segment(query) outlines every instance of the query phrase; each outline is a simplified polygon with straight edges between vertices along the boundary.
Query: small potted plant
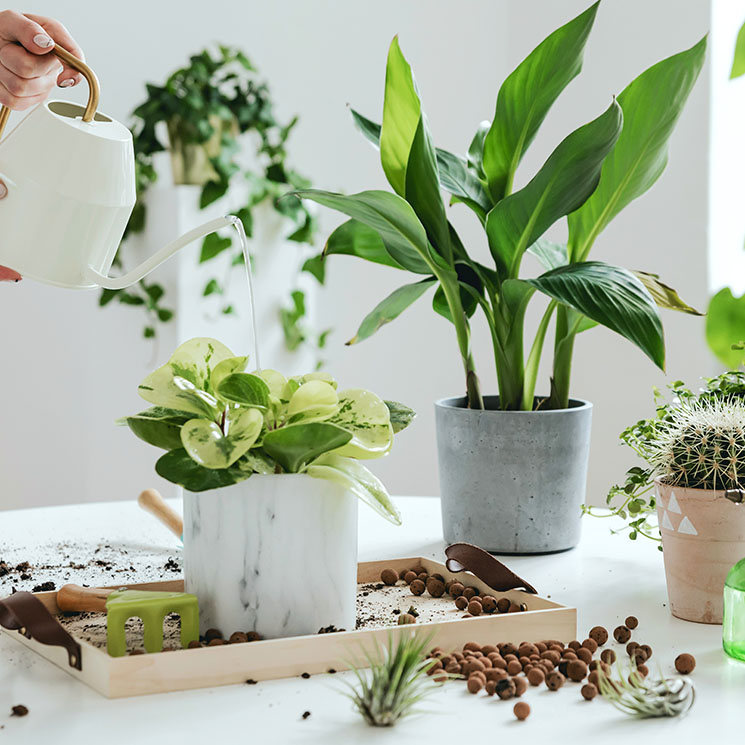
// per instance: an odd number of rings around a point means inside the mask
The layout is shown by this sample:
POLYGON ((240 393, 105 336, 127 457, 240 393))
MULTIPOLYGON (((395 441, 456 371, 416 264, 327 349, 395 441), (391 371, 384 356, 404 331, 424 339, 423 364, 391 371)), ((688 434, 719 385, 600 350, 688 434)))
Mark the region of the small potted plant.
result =
POLYGON ((157 473, 184 488, 184 564, 186 589, 199 597, 201 629, 216 628, 225 633, 254 631, 267 638, 315 633, 322 628, 353 629, 356 621, 357 503, 359 498, 393 523, 400 524, 400 517, 384 486, 359 460, 383 457, 392 449, 394 433, 407 426, 415 414, 405 406, 385 401, 363 389, 338 390, 334 378, 321 372, 287 378, 273 369, 245 372, 248 357, 236 356, 216 339, 195 338, 178 347, 167 363, 146 377, 139 387, 139 394, 154 407, 123 420, 140 439, 167 451, 156 463, 157 473))
POLYGON ((591 403, 569 395, 573 348, 579 334, 601 324, 636 344, 660 369, 664 367, 664 341, 658 306, 696 313, 655 276, 588 259, 597 237, 621 210, 651 187, 666 166, 668 140, 704 62, 705 38, 691 48, 655 64, 630 83, 597 118, 568 134, 533 177, 516 179, 518 166, 554 101, 581 69, 583 50, 597 13, 597 2, 540 43, 501 84, 493 120, 479 127, 465 157, 435 147, 412 72, 395 38, 390 46, 381 125, 353 111, 353 118, 363 135, 379 149, 382 168, 394 192, 374 190, 348 195, 315 190, 300 191, 300 195, 351 217, 328 238, 325 253, 353 256, 416 275, 416 280, 399 287, 370 312, 349 344, 366 339, 432 289, 434 310, 452 324, 464 373, 464 394, 436 402, 436 419, 444 534, 446 541, 467 541, 499 553, 534 553, 571 549, 579 539, 590 439, 591 403), (471 342, 470 318, 482 311, 491 333, 499 395, 482 395, 471 342), (483 228, 491 255, 487 266, 463 244, 448 217, 441 191, 471 210, 483 228), (542 395, 536 395, 539 366, 550 324, 554 323, 553 370, 542 395), (542 303, 533 341, 525 348, 525 312, 533 300, 542 303), (545 239, 547 230, 566 217, 569 241, 558 244, 545 239), (522 276, 525 254, 532 254, 546 270, 537 277, 522 276))
POLYGON ((682 619, 704 623, 722 623, 724 583, 729 569, 745 555, 745 507, 740 506, 745 492, 745 373, 732 371, 707 381, 705 389, 696 394, 679 382, 673 383, 674 401, 667 403, 659 401, 655 418, 639 421, 623 433, 622 438, 645 462, 644 466, 634 466, 627 472, 626 482, 611 489, 609 501, 621 496, 622 500, 611 513, 627 518, 632 539, 642 536, 655 538, 655 527, 650 520, 651 512, 656 513, 664 559, 669 600, 672 613, 682 619))

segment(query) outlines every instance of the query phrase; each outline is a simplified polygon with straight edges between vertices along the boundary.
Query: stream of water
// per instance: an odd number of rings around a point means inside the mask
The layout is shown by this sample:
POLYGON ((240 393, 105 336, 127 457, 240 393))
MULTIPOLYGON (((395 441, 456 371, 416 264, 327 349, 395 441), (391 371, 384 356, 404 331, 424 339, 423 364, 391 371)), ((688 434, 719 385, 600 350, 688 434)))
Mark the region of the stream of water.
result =
POLYGON ((241 220, 237 217, 231 215, 232 223, 238 234, 244 259, 244 263, 249 294, 253 344, 254 362, 253 366, 257 370, 261 370, 255 304, 255 300, 253 280, 248 246, 248 242, 244 227, 241 220))

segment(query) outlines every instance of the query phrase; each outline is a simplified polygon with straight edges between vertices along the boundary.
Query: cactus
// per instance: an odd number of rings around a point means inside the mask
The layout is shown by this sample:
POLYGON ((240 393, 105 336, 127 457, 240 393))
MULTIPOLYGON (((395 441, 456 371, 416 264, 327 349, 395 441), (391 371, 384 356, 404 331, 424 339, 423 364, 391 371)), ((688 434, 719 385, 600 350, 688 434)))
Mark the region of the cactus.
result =
POLYGON ((702 399, 686 402, 672 410, 668 421, 659 422, 657 436, 652 444, 650 462, 657 476, 670 485, 692 488, 718 490, 745 488, 745 402, 740 398, 729 397, 717 399, 702 399))

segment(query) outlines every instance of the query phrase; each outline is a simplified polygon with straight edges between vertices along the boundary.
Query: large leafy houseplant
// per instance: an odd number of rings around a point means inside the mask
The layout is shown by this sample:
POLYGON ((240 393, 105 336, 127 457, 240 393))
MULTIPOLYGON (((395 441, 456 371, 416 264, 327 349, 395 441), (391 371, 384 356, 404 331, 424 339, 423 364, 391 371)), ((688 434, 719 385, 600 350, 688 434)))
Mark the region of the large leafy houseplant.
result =
POLYGON ((139 386, 139 394, 153 407, 122 420, 141 440, 167 451, 156 463, 157 474, 195 493, 245 481, 253 474, 301 473, 338 483, 394 523, 400 523, 399 515, 382 483, 358 461, 386 456, 393 444, 394 433, 407 426, 415 414, 406 405, 384 401, 370 391, 359 389, 337 390, 337 383, 330 375, 320 372, 286 378, 276 370, 264 369, 246 373, 248 358, 236 355, 215 339, 195 338, 179 346, 166 364, 147 376, 139 386))
MULTIPOLYGON (((146 192, 159 179, 154 158, 160 153, 169 153, 174 184, 200 186, 199 208, 203 209, 227 194, 231 187, 245 200, 232 210, 242 221, 248 236, 252 234, 255 210, 259 205, 268 204, 281 215, 287 240, 311 245, 317 230, 317 221, 297 197, 280 198, 292 190, 309 186, 309 180, 292 168, 288 162, 287 141, 298 120, 297 116, 285 124, 276 118, 271 93, 267 83, 259 78, 256 68, 240 49, 220 45, 214 50, 206 49, 190 57, 188 64, 169 75, 162 85, 147 84, 147 97, 133 111, 134 124, 132 129, 136 171, 137 199, 125 234, 143 232, 147 221, 146 192)), ((165 289, 159 283, 143 281, 133 288, 122 290, 102 290, 100 305, 105 306, 113 300, 145 309, 147 317, 144 333, 147 338, 155 335, 158 323, 171 321, 173 313, 166 305, 165 289)), ((303 290, 295 289, 280 314, 287 348, 294 349, 311 336, 307 327, 303 290)), ((207 263, 230 252, 233 266, 243 264, 241 247, 235 244, 230 230, 224 234, 211 233, 203 240, 199 262, 207 263)), ((221 297, 226 293, 229 277, 215 275, 205 282, 203 296, 221 297)), ((312 274, 321 284, 324 280, 323 267, 319 257, 311 256, 300 265, 300 270, 312 274)), ((224 314, 233 314, 233 307, 223 300, 220 307, 224 314)), ((127 248, 124 242, 114 263, 120 264, 127 248)))
POLYGON ((663 332, 657 306, 695 312, 655 276, 588 259, 599 234, 622 209, 652 186, 665 168, 669 138, 703 64, 706 40, 643 71, 597 118, 573 131, 558 145, 535 175, 522 188, 515 188, 516 173, 521 160, 556 98, 581 70, 583 50, 599 7, 597 3, 547 37, 505 80, 499 92, 493 122, 478 129, 465 157, 435 147, 411 69, 394 38, 388 55, 381 126, 353 111, 354 120, 364 136, 379 148, 382 167, 394 193, 374 190, 351 195, 304 189, 299 194, 351 217, 330 235, 325 254, 347 254, 418 275, 418 280, 398 288, 365 318, 351 343, 362 341, 397 316, 430 289, 434 289, 433 309, 453 323, 465 374, 468 407, 479 409, 484 406, 471 345, 470 319, 478 308, 485 315, 491 334, 502 409, 567 408, 573 349, 577 335, 600 323, 633 342, 661 369, 665 359, 663 332), (482 265, 471 256, 448 219, 441 190, 473 211, 487 235, 493 266, 482 265), (538 368, 550 322, 556 317, 550 396, 535 398, 538 368), (524 324, 527 306, 538 293, 549 298, 526 356, 524 348, 524 324), (521 264, 526 253, 534 254, 547 270, 536 278, 521 278, 521 264), (564 244, 545 240, 547 229, 567 217, 569 239, 564 244))

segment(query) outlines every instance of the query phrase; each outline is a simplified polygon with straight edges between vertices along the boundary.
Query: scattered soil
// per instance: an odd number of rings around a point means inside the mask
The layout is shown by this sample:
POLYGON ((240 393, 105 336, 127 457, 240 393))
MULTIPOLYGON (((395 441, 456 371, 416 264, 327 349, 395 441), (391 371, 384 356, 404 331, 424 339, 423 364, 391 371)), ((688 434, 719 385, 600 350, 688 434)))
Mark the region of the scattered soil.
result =
POLYGON ((11 716, 23 717, 27 715, 29 712, 28 708, 24 705, 20 704, 12 707, 12 711, 11 716))

